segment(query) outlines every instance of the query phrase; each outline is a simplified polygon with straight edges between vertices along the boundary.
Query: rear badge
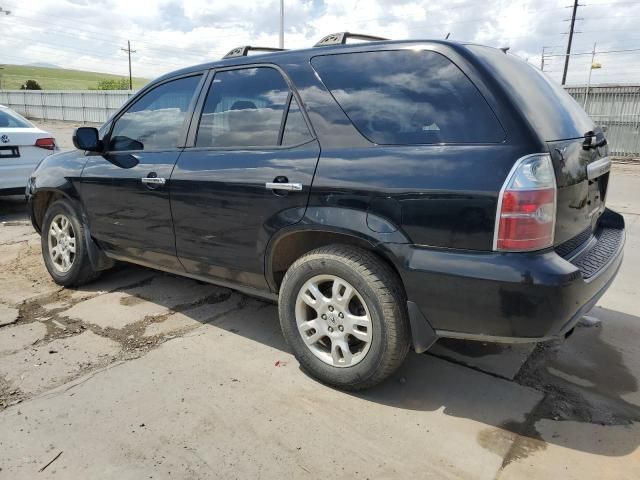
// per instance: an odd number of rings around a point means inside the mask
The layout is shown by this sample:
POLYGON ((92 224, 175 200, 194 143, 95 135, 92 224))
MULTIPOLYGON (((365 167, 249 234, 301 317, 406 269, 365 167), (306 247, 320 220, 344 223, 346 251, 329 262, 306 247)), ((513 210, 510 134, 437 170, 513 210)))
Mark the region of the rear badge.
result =
POLYGON ((10 139, 9 139, 8 135, 5 134, 0 137, 0 141, 2 141, 2 143, 9 143, 10 139))

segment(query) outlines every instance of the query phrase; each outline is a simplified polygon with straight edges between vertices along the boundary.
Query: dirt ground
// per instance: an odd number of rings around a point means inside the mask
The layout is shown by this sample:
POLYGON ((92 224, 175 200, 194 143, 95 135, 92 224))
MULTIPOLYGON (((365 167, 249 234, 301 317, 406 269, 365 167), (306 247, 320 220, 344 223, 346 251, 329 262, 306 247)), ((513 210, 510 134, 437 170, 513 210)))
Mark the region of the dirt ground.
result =
POLYGON ((365 393, 347 394, 324 386, 305 376, 288 350, 279 331, 276 307, 230 290, 124 264, 82 289, 61 289, 50 280, 40 256, 40 237, 31 229, 21 198, 0 198, 0 479, 65 478, 174 478, 420 478, 519 479, 523 478, 640 479, 640 342, 640 286, 640 165, 614 165, 608 205, 624 214, 628 226, 624 265, 611 289, 567 341, 534 346, 509 346, 442 340, 426 355, 411 354, 400 371, 384 384, 365 393))

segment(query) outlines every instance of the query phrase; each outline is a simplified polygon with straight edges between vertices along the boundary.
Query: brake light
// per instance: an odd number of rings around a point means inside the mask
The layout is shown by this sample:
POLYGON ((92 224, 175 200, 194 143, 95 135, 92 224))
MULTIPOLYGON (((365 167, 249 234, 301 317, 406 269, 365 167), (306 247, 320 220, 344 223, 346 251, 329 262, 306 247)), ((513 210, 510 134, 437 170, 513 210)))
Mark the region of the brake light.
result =
POLYGON ((54 150, 56 145, 55 143, 55 139, 53 138, 40 138, 36 140, 35 145, 36 147, 43 148, 49 150, 54 150))
POLYGON ((547 154, 534 154, 521 158, 515 164, 502 189, 499 196, 494 239, 494 249, 501 251, 529 251, 543 249, 553 245, 556 215, 556 182, 551 157, 547 154))

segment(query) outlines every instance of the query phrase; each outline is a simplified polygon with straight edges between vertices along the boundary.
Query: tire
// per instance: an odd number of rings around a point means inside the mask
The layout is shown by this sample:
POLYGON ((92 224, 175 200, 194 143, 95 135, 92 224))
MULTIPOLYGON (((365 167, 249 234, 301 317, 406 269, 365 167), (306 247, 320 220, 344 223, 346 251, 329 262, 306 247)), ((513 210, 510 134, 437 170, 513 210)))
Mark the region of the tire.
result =
POLYGON ((93 270, 88 255, 86 247, 85 230, 79 216, 78 210, 72 202, 66 199, 56 201, 49 206, 43 218, 41 238, 42 253, 46 268, 54 281, 59 285, 67 287, 80 286, 98 278, 101 272, 93 270), (54 222, 59 231, 66 232, 65 236, 56 237, 54 222), (62 252, 68 253, 68 262, 64 261, 65 256, 62 252))
POLYGON ((330 245, 309 252, 293 263, 286 273, 281 286, 279 298, 279 316, 284 337, 303 369, 321 382, 345 390, 359 390, 369 388, 388 378, 404 361, 410 346, 410 332, 404 291, 396 273, 374 254, 363 249, 344 245, 330 245))

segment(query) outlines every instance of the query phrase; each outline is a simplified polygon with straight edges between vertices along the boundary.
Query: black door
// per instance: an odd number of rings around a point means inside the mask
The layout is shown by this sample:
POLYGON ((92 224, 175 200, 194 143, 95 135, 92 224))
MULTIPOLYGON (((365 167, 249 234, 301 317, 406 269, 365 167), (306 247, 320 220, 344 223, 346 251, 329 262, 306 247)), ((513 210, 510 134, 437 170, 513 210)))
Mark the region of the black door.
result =
POLYGON ((152 89, 131 105, 116 119, 110 132, 105 138, 106 146, 104 154, 91 156, 82 174, 81 190, 92 236, 111 253, 128 259, 171 268, 181 268, 176 256, 175 244, 169 200, 169 186, 171 174, 182 148, 193 108, 195 94, 203 75, 197 74, 166 82, 152 89))
POLYGON ((188 272, 202 276, 223 278, 247 285, 265 287, 264 254, 267 242, 275 230, 300 220, 304 213, 320 148, 312 136, 297 101, 280 72, 271 66, 220 71, 216 72, 204 102, 199 123, 191 127, 196 131, 193 147, 184 149, 171 178, 171 202, 175 228, 178 257, 188 272))

